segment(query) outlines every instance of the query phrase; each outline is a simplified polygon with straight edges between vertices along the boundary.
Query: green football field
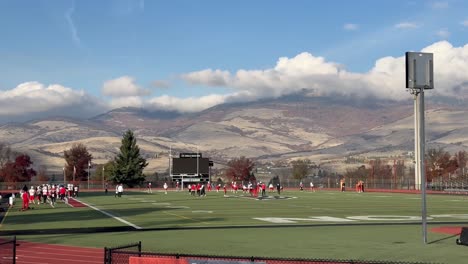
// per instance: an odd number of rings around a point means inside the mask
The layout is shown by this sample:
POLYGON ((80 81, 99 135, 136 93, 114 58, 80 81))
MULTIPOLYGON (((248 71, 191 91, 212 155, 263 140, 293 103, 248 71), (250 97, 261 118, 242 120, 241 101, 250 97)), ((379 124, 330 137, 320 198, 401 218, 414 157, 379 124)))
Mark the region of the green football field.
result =
POLYGON ((427 200, 428 232, 428 243, 424 245, 421 221, 421 196, 413 194, 339 192, 329 191, 285 191, 279 196, 275 193, 268 193, 266 199, 257 199, 241 192, 236 194, 229 192, 227 197, 222 193, 211 192, 205 197, 194 197, 185 192, 172 191, 166 195, 162 192, 128 192, 120 198, 102 193, 82 193, 78 199, 89 206, 73 208, 59 202, 55 208, 43 204, 34 206, 33 210, 23 212, 18 210, 20 203, 8 211, 0 230, 5 234, 10 231, 23 231, 17 237, 22 240, 103 248, 142 241, 144 251, 171 253, 301 258, 342 259, 408 261, 438 263, 466 263, 468 247, 455 245, 455 240, 459 235, 432 232, 431 228, 468 226, 467 196, 428 195, 427 200), (94 233, 95 228, 128 227, 131 231, 94 233), (77 229, 87 233, 69 234, 66 229, 77 229))

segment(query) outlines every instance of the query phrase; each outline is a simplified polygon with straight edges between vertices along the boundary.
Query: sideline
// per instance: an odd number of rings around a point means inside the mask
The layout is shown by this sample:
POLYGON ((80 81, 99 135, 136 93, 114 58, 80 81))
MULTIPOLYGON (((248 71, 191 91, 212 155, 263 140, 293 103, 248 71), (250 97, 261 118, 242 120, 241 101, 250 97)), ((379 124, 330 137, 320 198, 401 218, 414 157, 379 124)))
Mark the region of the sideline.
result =
POLYGON ((125 220, 110 213, 100 209, 96 207, 86 203, 76 198, 73 198, 77 201, 89 207, 106 215, 114 219, 130 226, 136 229, 143 229, 143 228, 125 220))
POLYGON ((0 228, 3 227, 3 223, 7 216, 9 212, 12 207, 8 206, 6 211, 5 211, 1 214, 0 215, 0 228))

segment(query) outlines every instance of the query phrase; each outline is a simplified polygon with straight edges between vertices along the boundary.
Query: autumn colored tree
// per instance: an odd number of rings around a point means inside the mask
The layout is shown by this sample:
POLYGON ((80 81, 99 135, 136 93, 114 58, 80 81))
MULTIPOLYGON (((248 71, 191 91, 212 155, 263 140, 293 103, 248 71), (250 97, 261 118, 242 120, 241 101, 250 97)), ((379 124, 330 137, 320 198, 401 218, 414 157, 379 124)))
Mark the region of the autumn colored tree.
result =
POLYGON ((88 151, 85 145, 79 143, 77 144, 73 144, 69 150, 64 151, 64 156, 66 164, 65 165, 65 170, 67 181, 74 179, 79 181, 83 180, 87 180, 88 176, 88 171, 87 173, 88 165, 92 159, 92 155, 88 151))
POLYGON ((122 140, 122 144, 120 148, 120 152, 117 156, 114 161, 114 165, 112 178, 111 178, 114 183, 122 183, 127 185, 131 187, 139 185, 145 181, 145 177, 143 174, 143 170, 149 163, 141 156, 139 147, 136 143, 136 138, 131 130, 127 130, 124 134, 122 140))
POLYGON ((36 175, 36 171, 31 167, 33 163, 29 155, 25 154, 21 154, 15 158, 15 162, 8 162, 4 165, 0 171, 0 177, 3 181, 8 182, 22 182, 31 181, 31 178, 36 175))
POLYGON ((374 162, 374 170, 376 177, 377 177, 384 180, 388 180, 392 178, 392 167, 387 163, 389 162, 380 159, 376 159, 374 162))
POLYGON ((45 165, 41 165, 43 166, 40 166, 37 172, 37 177, 35 178, 39 181, 48 181, 49 179, 49 177, 47 175, 47 167, 45 165))
POLYGON ((463 176, 463 173, 466 172, 466 168, 468 160, 468 157, 466 151, 460 151, 455 154, 455 158, 457 161, 459 169, 459 176, 463 176))
POLYGON ((365 181, 370 173, 370 169, 365 167, 365 165, 363 165, 356 168, 351 168, 353 169, 348 168, 345 173, 344 176, 346 179, 351 179, 351 182, 355 183, 356 182, 360 180, 365 181))
POLYGON ((16 177, 16 169, 14 165, 14 162, 8 161, 2 167, 0 171, 0 178, 2 181, 3 182, 18 182, 18 180, 16 177))
POLYGON ((255 166, 253 161, 243 156, 239 157, 241 158, 235 158, 229 161, 227 165, 226 173, 226 177, 231 181, 248 181, 252 180, 252 172, 255 166))
POLYGON ((296 159, 298 160, 291 161, 292 168, 292 172, 293 178, 298 179, 300 179, 299 180, 304 178, 308 175, 309 171, 309 168, 311 164, 311 161, 308 159, 296 159))
MULTIPOLYGON (((453 157, 447 152, 442 148, 436 149, 428 149, 426 156, 426 169, 427 181, 430 182, 437 177, 447 177, 451 174, 454 174, 459 167, 457 155, 453 156, 453 157)), ((460 155, 464 154, 459 154, 460 155)))

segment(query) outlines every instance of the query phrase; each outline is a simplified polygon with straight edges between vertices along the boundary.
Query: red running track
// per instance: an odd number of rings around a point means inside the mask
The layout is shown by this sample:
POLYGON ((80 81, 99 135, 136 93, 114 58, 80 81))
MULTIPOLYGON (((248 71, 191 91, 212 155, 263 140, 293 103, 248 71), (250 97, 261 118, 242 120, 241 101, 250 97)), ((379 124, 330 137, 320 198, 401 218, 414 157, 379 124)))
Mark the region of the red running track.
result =
POLYGON ((86 205, 78 201, 73 198, 69 197, 71 198, 68 198, 68 204, 72 207, 86 207, 86 205))
POLYGON ((18 246, 16 248, 16 264, 35 264, 39 263, 44 264, 64 264, 62 263, 71 264, 100 264, 104 263, 104 250, 97 248, 90 248, 78 247, 59 245, 45 244, 23 241, 17 241, 18 246))
MULTIPOLYGON (((67 246, 61 245, 45 244, 23 241, 18 241, 16 249, 16 264, 34 264, 38 263, 45 264, 64 264, 62 263, 71 264, 100 264, 104 263, 104 250, 97 248, 90 248, 67 246)), ((68 200, 69 205, 73 207, 85 207, 85 205, 70 197, 68 200)))

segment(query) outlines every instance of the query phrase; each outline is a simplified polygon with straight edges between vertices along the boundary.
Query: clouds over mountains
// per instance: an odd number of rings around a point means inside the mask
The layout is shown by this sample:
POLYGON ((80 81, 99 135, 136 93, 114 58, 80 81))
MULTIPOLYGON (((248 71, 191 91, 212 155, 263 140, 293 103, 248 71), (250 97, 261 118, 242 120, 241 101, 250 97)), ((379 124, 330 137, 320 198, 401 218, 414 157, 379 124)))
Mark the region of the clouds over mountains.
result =
MULTIPOLYGON (((365 73, 356 73, 347 71, 344 66, 337 63, 327 61, 322 57, 317 57, 309 53, 305 52, 291 58, 281 57, 273 68, 260 70, 238 70, 235 74, 218 69, 214 70, 208 69, 196 72, 189 73, 182 76, 189 84, 212 86, 224 86, 233 88, 234 92, 231 96, 239 95, 254 98, 276 97, 296 92, 303 89, 308 89, 319 95, 335 95, 365 97, 370 96, 378 98, 396 100, 408 99, 408 95, 405 89, 405 61, 404 56, 398 57, 385 57, 377 60, 373 68, 365 73)), ((468 45, 461 47, 454 47, 446 41, 440 41, 421 50, 434 53, 435 67, 435 76, 436 88, 432 93, 449 97, 468 97, 468 76, 464 73, 468 72, 468 45)))
MULTIPOLYGON (((139 85, 132 76, 124 76, 103 82, 101 92, 103 96, 99 98, 91 95, 82 90, 77 90, 57 84, 47 85, 36 82, 25 82, 10 90, 0 91, 0 121, 12 116, 21 117, 35 117, 43 115, 58 114, 72 116, 90 116, 116 107, 131 106, 185 112, 195 112, 226 102, 250 101, 265 98, 273 98, 298 92, 306 89, 314 96, 323 96, 334 95, 360 97, 370 97, 395 100, 404 100, 410 97, 406 91, 404 82, 405 70, 404 56, 396 57, 385 57, 378 59, 372 69, 364 73, 360 73, 347 71, 345 66, 335 62, 327 61, 326 58, 303 52, 291 58, 283 57, 279 58, 273 67, 262 69, 242 69, 232 72, 222 69, 208 69, 180 74, 184 87, 178 87, 165 81, 157 80, 164 83, 164 88, 157 91, 169 93, 170 89, 197 89, 191 86, 214 87, 211 94, 198 97, 179 98, 165 94, 153 95, 154 91, 139 85), (219 86, 230 92, 216 93, 219 86)), ((460 47, 455 47, 447 41, 440 41, 421 50, 434 53, 435 83, 436 88, 429 94, 457 98, 468 99, 468 44, 460 47)))
POLYGON ((4 122, 9 121, 23 121, 40 117, 54 115, 63 115, 65 112, 67 116, 77 117, 88 116, 101 112, 107 108, 106 104, 100 100, 86 93, 82 90, 74 90, 71 88, 56 84, 47 86, 37 82, 25 82, 10 90, 0 91, 0 121, 4 122))

